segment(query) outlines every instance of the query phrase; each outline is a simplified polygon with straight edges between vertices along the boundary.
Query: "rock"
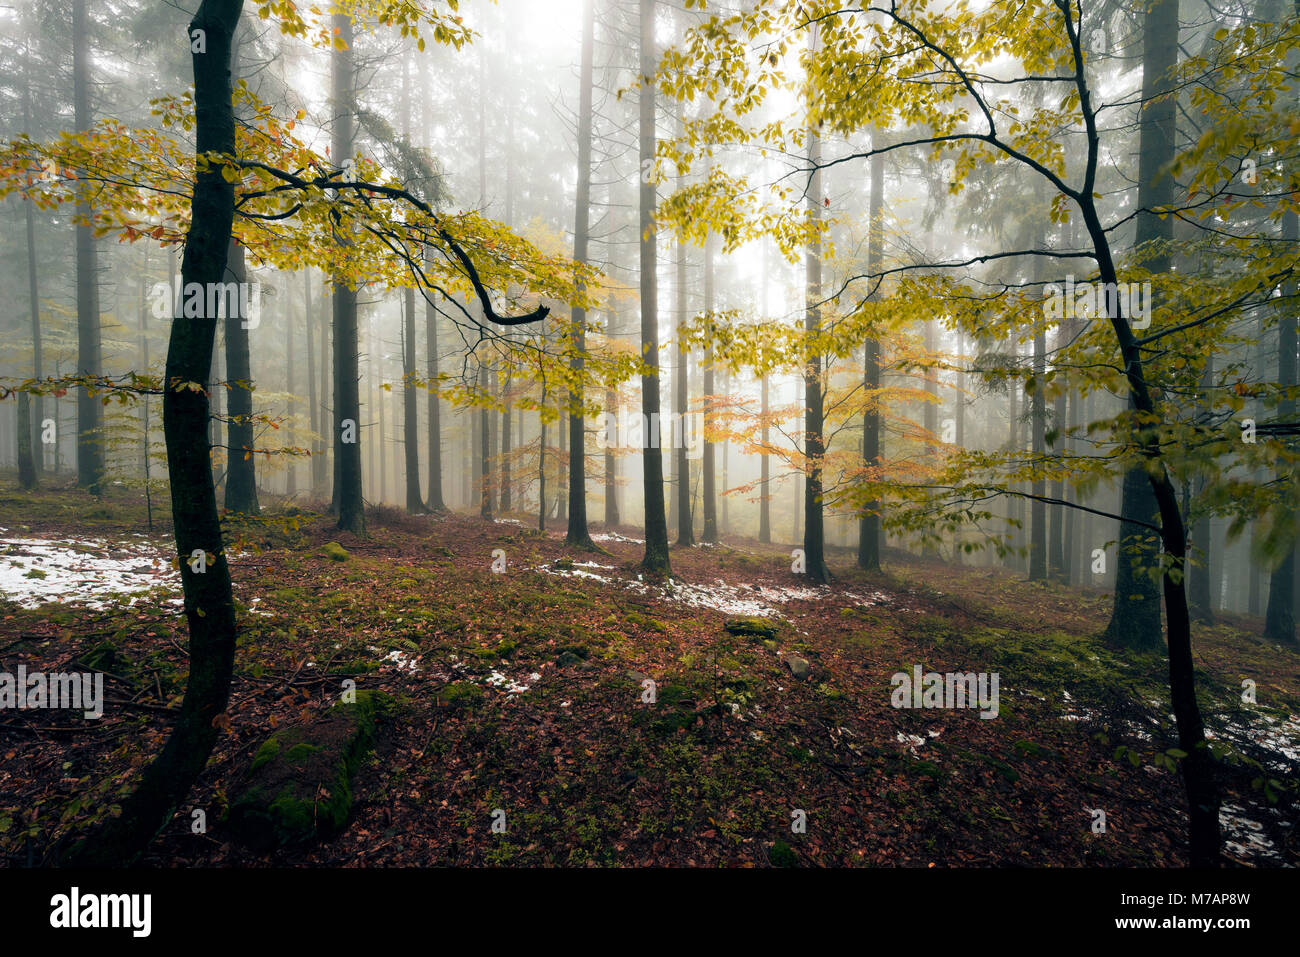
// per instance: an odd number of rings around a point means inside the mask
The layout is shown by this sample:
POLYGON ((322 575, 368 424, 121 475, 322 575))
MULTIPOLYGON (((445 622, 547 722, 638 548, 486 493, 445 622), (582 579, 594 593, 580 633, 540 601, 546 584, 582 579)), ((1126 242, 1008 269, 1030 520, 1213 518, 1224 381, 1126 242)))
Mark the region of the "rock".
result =
POLYGON ((772 639, 764 639, 762 642, 763 646, 769 651, 776 652, 778 648, 778 643, 772 639))
POLYGON ((340 545, 336 542, 331 541, 324 546, 322 550, 326 556, 335 561, 341 562, 346 560, 350 557, 348 552, 340 545))
POLYGON ((586 672, 595 671, 599 669, 599 665, 591 661, 583 661, 578 666, 578 670, 586 672))
POLYGON ((392 700, 380 692, 357 691, 355 703, 340 703, 313 720, 275 732, 260 747, 238 785, 225 822, 234 835, 252 847, 266 849, 329 837, 343 829, 353 806, 353 781, 362 762, 371 750, 375 723, 392 700))
POLYGON ((795 678, 802 680, 806 679, 811 673, 811 664, 805 659, 798 656, 790 655, 785 659, 785 663, 795 678))
POLYGON ((723 628, 730 634, 740 636, 747 636, 765 639, 773 639, 776 635, 776 624, 762 618, 754 617, 737 617, 726 620, 723 628))
POLYGON ((555 663, 560 667, 567 667, 579 663, 583 660, 575 654, 569 651, 565 651, 558 656, 555 663))

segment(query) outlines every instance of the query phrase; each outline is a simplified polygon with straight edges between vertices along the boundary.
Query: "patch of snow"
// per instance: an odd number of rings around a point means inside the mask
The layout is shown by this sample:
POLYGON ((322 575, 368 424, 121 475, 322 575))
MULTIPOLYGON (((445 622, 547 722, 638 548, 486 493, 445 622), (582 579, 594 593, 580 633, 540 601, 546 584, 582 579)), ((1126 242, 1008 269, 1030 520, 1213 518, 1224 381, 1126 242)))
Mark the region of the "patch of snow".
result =
POLYGON ((644 540, 626 537, 614 532, 591 534, 592 541, 611 541, 641 545, 645 544, 644 540))
POLYGON ((124 544, 94 539, 59 541, 36 538, 0 538, 0 594, 29 609, 53 601, 84 604, 92 608, 105 608, 110 595, 130 595, 128 603, 133 605, 140 594, 161 586, 180 591, 180 575, 172 565, 173 555, 147 543, 124 544))
MULTIPOLYGON (((486 683, 494 686, 504 688, 509 694, 517 694, 525 692, 530 688, 532 684, 514 680, 497 670, 493 670, 486 679, 486 683)), ((528 682, 535 682, 540 679, 541 675, 535 672, 527 677, 528 682)))

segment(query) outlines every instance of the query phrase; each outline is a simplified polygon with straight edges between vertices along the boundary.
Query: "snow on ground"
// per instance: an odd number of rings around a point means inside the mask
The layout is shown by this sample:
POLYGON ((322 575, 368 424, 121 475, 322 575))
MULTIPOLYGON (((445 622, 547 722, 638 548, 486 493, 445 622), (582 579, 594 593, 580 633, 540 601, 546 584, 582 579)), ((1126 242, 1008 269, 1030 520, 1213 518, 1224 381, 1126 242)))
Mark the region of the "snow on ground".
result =
POLYGON ((0 594, 29 609, 46 602, 81 603, 93 608, 105 608, 111 595, 131 594, 131 604, 140 594, 161 586, 179 591, 181 577, 172 564, 173 554, 146 541, 126 543, 95 539, 56 541, 46 539, 4 536, 0 528, 0 594))

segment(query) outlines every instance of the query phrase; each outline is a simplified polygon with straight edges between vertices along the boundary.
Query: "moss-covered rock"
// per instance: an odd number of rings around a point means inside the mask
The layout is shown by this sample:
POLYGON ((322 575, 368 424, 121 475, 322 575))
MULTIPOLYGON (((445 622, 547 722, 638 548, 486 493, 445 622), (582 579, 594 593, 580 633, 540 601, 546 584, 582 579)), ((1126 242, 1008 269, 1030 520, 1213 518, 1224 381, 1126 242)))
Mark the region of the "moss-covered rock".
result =
POLYGON ((350 557, 348 552, 340 544, 332 541, 323 546, 322 552, 332 560, 340 562, 346 561, 350 557))
POLYGON ((470 708, 483 698, 484 692, 481 686, 468 682, 454 682, 446 685, 438 692, 438 698, 440 702, 454 709, 463 710, 470 708))
POLYGON ((312 721, 277 731, 261 745, 240 781, 225 822, 233 834, 247 844, 260 849, 303 843, 335 834, 344 827, 353 806, 353 782, 360 765, 372 748, 375 723, 392 702, 380 692, 357 691, 355 703, 340 703, 312 721))
POLYGON ((798 858, 790 846, 783 840, 778 839, 769 851, 768 856, 772 866, 780 868, 790 868, 798 866, 798 858))
POLYGON ((776 637, 777 631, 775 624, 765 619, 756 617, 735 617, 727 620, 724 625, 724 629, 730 634, 740 636, 747 636, 759 639, 772 639, 776 637))

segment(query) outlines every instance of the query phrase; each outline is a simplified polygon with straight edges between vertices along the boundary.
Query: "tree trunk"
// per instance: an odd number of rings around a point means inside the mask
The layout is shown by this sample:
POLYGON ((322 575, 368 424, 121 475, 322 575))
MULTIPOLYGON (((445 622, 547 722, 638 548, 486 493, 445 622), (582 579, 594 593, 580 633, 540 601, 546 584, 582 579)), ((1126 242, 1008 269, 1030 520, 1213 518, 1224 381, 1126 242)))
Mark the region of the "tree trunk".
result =
MULTIPOLYGON (((824 560, 824 514, 822 496, 822 467, 824 451, 824 409, 822 375, 822 356, 809 344, 804 378, 805 392, 805 429, 806 479, 804 497, 805 518, 804 545, 807 576, 818 583, 829 583, 830 576, 824 560)), ((819 236, 810 241, 805 255, 806 291, 806 317, 805 328, 810 340, 820 331, 821 267, 821 244, 819 236)), ((821 219, 822 173, 814 168, 807 191, 807 207, 811 221, 817 222, 821 219)), ((820 163, 820 138, 817 127, 810 118, 807 129, 809 165, 814 167, 820 163)), ((810 45, 815 51, 817 31, 815 25, 810 32, 810 45)))
MULTIPOLYGON (((360 536, 366 535, 362 474, 357 293, 344 277, 334 277, 333 320, 336 492, 338 515, 337 527, 360 536)), ((334 125, 332 155, 336 163, 345 164, 353 155, 355 76, 352 51, 353 29, 351 16, 335 13, 332 24, 345 47, 331 51, 331 92, 334 125)), ((336 221, 336 234, 341 245, 348 247, 350 224, 336 221)))
POLYGON ((426 511, 421 495, 420 488, 418 434, 418 403, 416 378, 417 372, 415 330, 415 289, 407 288, 404 298, 403 355, 403 431, 406 493, 406 510, 411 513, 422 513, 426 511))
MULTIPOLYGON (((571 407, 569 417, 569 513, 566 545, 595 550, 587 525, 586 490, 586 446, 583 384, 586 310, 577 305, 572 311, 571 342, 573 353, 570 364, 574 385, 569 397, 571 407)), ((584 265, 588 260, 591 170, 594 33, 594 0, 584 0, 577 141, 578 153, 574 245, 574 261, 584 265)))
MULTIPOLYGON (((1124 478, 1121 508, 1121 525, 1112 616, 1106 632, 1110 640, 1124 647, 1160 648, 1161 639, 1159 592, 1149 571, 1159 565, 1158 537, 1136 522, 1154 522, 1159 510, 1145 471, 1140 466, 1132 468, 1124 478)), ((1173 202, 1175 183, 1166 170, 1175 158, 1176 98, 1164 95, 1170 91, 1178 46, 1178 0, 1159 0, 1145 12, 1143 44, 1143 83, 1140 128, 1138 210, 1154 210, 1173 202)), ((1174 220, 1139 211, 1136 221, 1136 246, 1152 274, 1168 273, 1174 220)))
MULTIPOLYGON (((209 414, 208 377, 212 362, 217 316, 201 315, 172 321, 165 375, 165 383, 200 383, 204 389, 167 388, 163 394, 164 422, 174 526, 189 634, 189 675, 185 695, 172 732, 161 752, 143 773, 135 791, 123 802, 120 817, 107 819, 65 856, 63 865, 87 867, 127 866, 135 862, 182 802, 205 765, 219 733, 228 698, 235 648, 236 626, 231 586, 212 478, 206 428, 209 414), (195 551, 207 553, 206 570, 197 574, 189 559, 195 551)), ((193 53, 196 155, 215 153, 235 155, 235 129, 229 70, 230 43, 242 9, 242 0, 204 0, 189 27, 206 31, 206 53, 193 53)), ((183 286, 220 282, 224 273, 234 211, 234 190, 218 166, 196 174, 182 273, 183 286)))
POLYGON ((442 440, 440 395, 438 380, 439 372, 438 317, 436 309, 431 301, 426 300, 425 314, 426 322, 426 374, 429 381, 429 390, 427 400, 427 428, 429 487, 427 502, 430 511, 441 512, 448 510, 443 495, 441 451, 442 440))
MULTIPOLYGON (((248 337, 239 306, 240 298, 237 292, 234 297, 226 296, 224 328, 227 388, 227 467, 225 487, 225 508, 229 513, 255 515, 259 512, 255 474, 254 431, 252 419, 252 376, 248 337)), ((227 258, 226 281, 242 284, 246 281, 245 253, 243 247, 232 239, 227 258)))
MULTIPOLYGON (((41 324, 33 203, 28 199, 24 204, 28 275, 28 286, 33 352, 32 375, 38 380, 44 377, 43 366, 41 324)), ((43 396, 38 394, 30 396, 30 424, 28 441, 32 450, 32 488, 37 485, 44 470, 44 454, 40 434, 43 430, 44 410, 43 396)), ((30 72, 24 87, 24 127, 29 133, 33 130, 30 101, 30 72)))
MULTIPOLYGON (((75 252, 77 331, 77 374, 96 377, 102 374, 102 355, 97 253, 97 245, 90 222, 94 212, 86 198, 86 187, 78 184, 75 215, 80 224, 75 227, 75 252)), ((84 385, 77 394, 77 446, 78 484, 97 497, 101 492, 104 469, 101 401, 84 385)), ((87 0, 73 0, 73 36, 74 126, 79 133, 88 130, 93 120, 90 104, 90 58, 87 22, 87 0)))
MULTIPOLYGON (((641 300, 641 360, 646 368, 641 377, 642 409, 648 423, 656 422, 661 411, 659 381, 656 231, 653 217, 656 205, 655 186, 645 173, 655 156, 655 55, 654 44, 655 0, 640 0, 639 45, 641 84, 639 110, 639 168, 642 172, 639 190, 639 264, 641 300)), ((670 571, 669 551, 664 499, 662 452, 655 429, 649 429, 644 437, 643 458, 645 549, 642 567, 647 573, 666 576, 670 571)))
MULTIPOLYGON (((869 468, 879 467, 881 418, 879 404, 880 376, 880 345, 877 339, 869 337, 864 348, 864 388, 866 392, 867 410, 864 414, 863 437, 863 462, 869 468)), ((867 270, 873 274, 879 271, 882 255, 883 215, 883 155, 877 154, 870 158, 870 179, 867 270)), ((870 571, 880 571, 881 518, 879 500, 868 502, 859 522, 857 566, 870 571)))

